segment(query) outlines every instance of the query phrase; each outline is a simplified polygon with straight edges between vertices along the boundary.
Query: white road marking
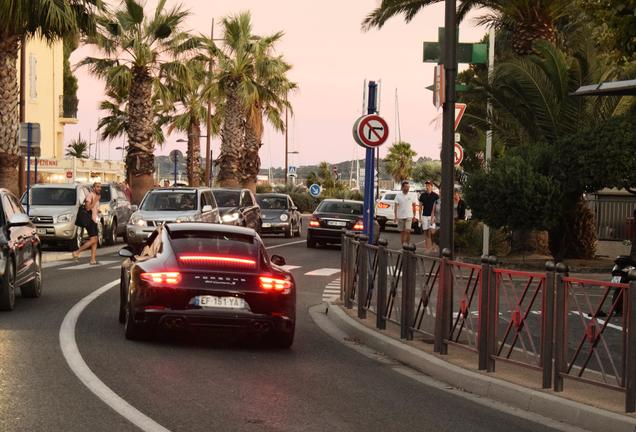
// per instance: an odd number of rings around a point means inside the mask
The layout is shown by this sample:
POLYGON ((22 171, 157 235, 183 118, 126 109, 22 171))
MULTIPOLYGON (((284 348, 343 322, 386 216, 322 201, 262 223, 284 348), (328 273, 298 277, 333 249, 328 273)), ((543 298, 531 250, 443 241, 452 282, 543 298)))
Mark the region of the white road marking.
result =
POLYGON ((54 261, 50 262, 46 262, 42 263, 42 267, 43 269, 55 267, 60 266, 66 264, 67 264, 71 261, 54 261))
POLYGON ((287 265, 285 265, 281 267, 285 270, 290 271, 301 268, 301 266, 287 265))
POLYGON ((305 240, 299 240, 301 241, 297 241, 280 244, 267 247, 265 248, 269 250, 283 247, 298 244, 304 243, 307 241, 305 240))
POLYGON ((322 294, 322 301, 325 302, 330 303, 339 299, 341 291, 340 290, 340 277, 331 282, 327 285, 325 287, 322 294))
POLYGON ((121 269, 121 264, 117 264, 119 265, 112 266, 107 268, 112 270, 115 269, 121 269))
MULTIPOLYGON (((114 392, 102 382, 86 364, 78 348, 75 336, 75 331, 78 319, 81 314, 91 302, 115 286, 119 284, 119 278, 99 288, 76 303, 66 315, 61 325, 59 333, 59 342, 64 357, 69 367, 82 383, 101 400, 115 411, 145 432, 171 432, 135 408, 114 392)), ((267 247, 265 249, 272 249, 290 245, 304 243, 304 240, 267 247)), ((108 262, 113 264, 115 261, 108 262)))
POLYGON ((320 268, 322 269, 317 269, 304 274, 307 276, 331 276, 340 272, 340 269, 332 268, 320 268))
POLYGON ((60 346, 65 359, 70 368, 83 384, 100 399, 115 411, 145 432, 170 432, 168 430, 135 408, 114 392, 101 381, 86 364, 79 351, 75 337, 75 329, 79 317, 86 307, 98 297, 120 283, 118 279, 103 286, 82 299, 67 313, 60 328, 59 337, 60 346))
POLYGON ((92 265, 88 263, 76 265, 75 266, 67 267, 60 269, 61 270, 80 270, 89 268, 93 267, 97 268, 102 267, 105 265, 107 265, 115 263, 117 261, 98 261, 99 264, 95 265, 92 265))
MULTIPOLYGON (((575 315, 582 316, 584 319, 591 320, 591 316, 590 316, 586 314, 582 314, 578 311, 571 311, 570 313, 571 315, 575 315)), ((616 324, 607 323, 607 327, 620 331, 624 331, 622 326, 614 325, 616 324)), ((596 318, 597 323, 601 325, 605 325, 606 321, 600 318, 596 318)))

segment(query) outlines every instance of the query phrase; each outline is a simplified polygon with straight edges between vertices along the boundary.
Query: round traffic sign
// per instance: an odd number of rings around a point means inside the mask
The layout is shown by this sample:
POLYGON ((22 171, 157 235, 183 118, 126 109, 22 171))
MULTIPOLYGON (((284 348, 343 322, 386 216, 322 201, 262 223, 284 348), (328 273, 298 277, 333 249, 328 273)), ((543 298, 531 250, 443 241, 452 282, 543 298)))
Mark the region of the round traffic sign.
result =
POLYGON ((70 171, 66 171, 66 178, 68 179, 72 179, 73 177, 73 172, 69 170, 70 171))
POLYGON ((320 196, 321 192, 321 186, 317 184, 312 184, 309 188, 309 193, 312 197, 316 198, 320 196))
POLYGON ((354 139, 358 144, 368 148, 375 148, 380 146, 387 141, 389 133, 388 123, 381 117, 377 115, 367 115, 358 119, 354 124, 354 139))
POLYGON ((183 155, 181 151, 179 150, 174 150, 170 152, 169 157, 170 161, 174 163, 175 162, 183 158, 183 155))
POLYGON ((464 152, 463 148, 460 144, 456 143, 454 145, 454 165, 457 166, 461 165, 462 162, 464 157, 464 152))

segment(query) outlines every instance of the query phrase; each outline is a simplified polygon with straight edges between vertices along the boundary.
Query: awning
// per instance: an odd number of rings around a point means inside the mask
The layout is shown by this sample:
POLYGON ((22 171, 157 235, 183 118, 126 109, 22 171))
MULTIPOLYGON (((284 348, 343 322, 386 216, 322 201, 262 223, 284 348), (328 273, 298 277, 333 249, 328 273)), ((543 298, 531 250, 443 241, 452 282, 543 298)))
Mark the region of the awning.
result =
POLYGON ((636 79, 632 80, 604 82, 604 83, 582 86, 570 95, 577 96, 632 96, 636 95, 636 79))

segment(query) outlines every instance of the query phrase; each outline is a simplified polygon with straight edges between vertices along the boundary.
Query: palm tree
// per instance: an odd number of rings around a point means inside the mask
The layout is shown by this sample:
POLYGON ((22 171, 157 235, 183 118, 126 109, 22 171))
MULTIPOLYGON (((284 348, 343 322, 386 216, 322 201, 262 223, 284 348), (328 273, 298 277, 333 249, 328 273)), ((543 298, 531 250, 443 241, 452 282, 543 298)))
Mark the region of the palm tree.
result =
MULTIPOLYGON (((206 105, 209 97, 213 97, 214 87, 207 70, 207 62, 199 58, 194 58, 185 63, 185 68, 179 69, 176 74, 169 75, 165 86, 167 102, 177 112, 171 115, 168 132, 172 133, 175 129, 187 133, 188 146, 186 168, 188 179, 190 186, 199 186, 202 178, 200 162, 201 152, 200 146, 201 128, 201 123, 206 120, 208 113, 206 105)), ((213 135, 218 134, 218 123, 217 116, 213 116, 212 130, 207 132, 213 135)))
POLYGON ((67 156, 74 157, 80 159, 84 159, 88 158, 87 152, 88 150, 88 143, 79 136, 78 138, 73 140, 68 146, 67 144, 67 149, 65 155, 67 156))
POLYGON ((67 36, 76 36, 82 31, 91 31, 94 27, 93 13, 101 7, 101 0, 67 0, 62 2, 45 0, 22 0, 18 1, 4 0, 0 4, 0 20, 2 24, 0 31, 0 91, 0 187, 5 187, 18 195, 18 174, 17 169, 20 158, 20 149, 18 143, 19 119, 19 88, 17 63, 20 47, 29 37, 40 37, 52 42, 67 36))
POLYGON ((286 74, 292 66, 285 62, 281 56, 272 57, 271 52, 274 48, 274 43, 279 40, 282 34, 278 33, 269 37, 261 39, 253 45, 253 50, 255 59, 256 71, 254 91, 247 96, 248 102, 245 126, 245 142, 241 158, 242 184, 244 188, 255 190, 257 177, 261 164, 259 152, 261 146, 265 118, 278 131, 282 132, 286 129, 281 115, 285 109, 292 110, 287 97, 290 91, 294 90, 297 86, 287 78, 286 74))
POLYGON ((410 143, 404 142, 397 142, 391 146, 385 159, 385 168, 388 174, 393 178, 395 182, 399 183, 410 178, 413 170, 413 159, 417 154, 412 148, 410 143))
MULTIPOLYGON (((478 8, 489 8, 492 12, 479 18, 480 22, 509 30, 511 37, 511 45, 515 53, 519 55, 531 54, 535 40, 546 40, 550 42, 555 42, 557 38, 557 25, 560 19, 572 13, 573 0, 460 0, 457 12, 459 22, 472 10, 478 8)), ((421 10, 427 6, 439 3, 444 0, 382 0, 381 4, 366 17, 363 22, 363 29, 380 28, 391 18, 397 15, 404 15, 406 22, 410 22, 421 10)))
POLYGON ((134 203, 138 204, 147 190, 153 186, 155 139, 155 107, 154 100, 160 79, 167 71, 182 68, 182 57, 197 47, 198 39, 181 31, 181 27, 188 13, 179 5, 167 10, 165 0, 160 0, 153 14, 146 17, 143 4, 135 0, 126 0, 113 15, 102 14, 98 19, 99 31, 97 35, 88 39, 88 43, 93 44, 103 53, 103 57, 88 57, 79 64, 88 66, 92 73, 106 80, 107 86, 116 88, 127 87, 127 114, 126 133, 128 137, 128 149, 126 157, 127 174, 130 181, 134 203))

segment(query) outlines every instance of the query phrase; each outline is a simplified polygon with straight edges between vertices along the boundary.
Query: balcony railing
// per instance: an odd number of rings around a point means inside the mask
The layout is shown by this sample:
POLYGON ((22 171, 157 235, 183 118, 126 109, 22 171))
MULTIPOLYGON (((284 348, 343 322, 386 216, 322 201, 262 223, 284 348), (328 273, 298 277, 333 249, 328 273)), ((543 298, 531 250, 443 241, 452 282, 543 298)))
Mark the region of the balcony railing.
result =
POLYGON ((60 118, 64 118, 77 119, 77 115, 78 99, 73 95, 59 95, 59 112, 60 118))

